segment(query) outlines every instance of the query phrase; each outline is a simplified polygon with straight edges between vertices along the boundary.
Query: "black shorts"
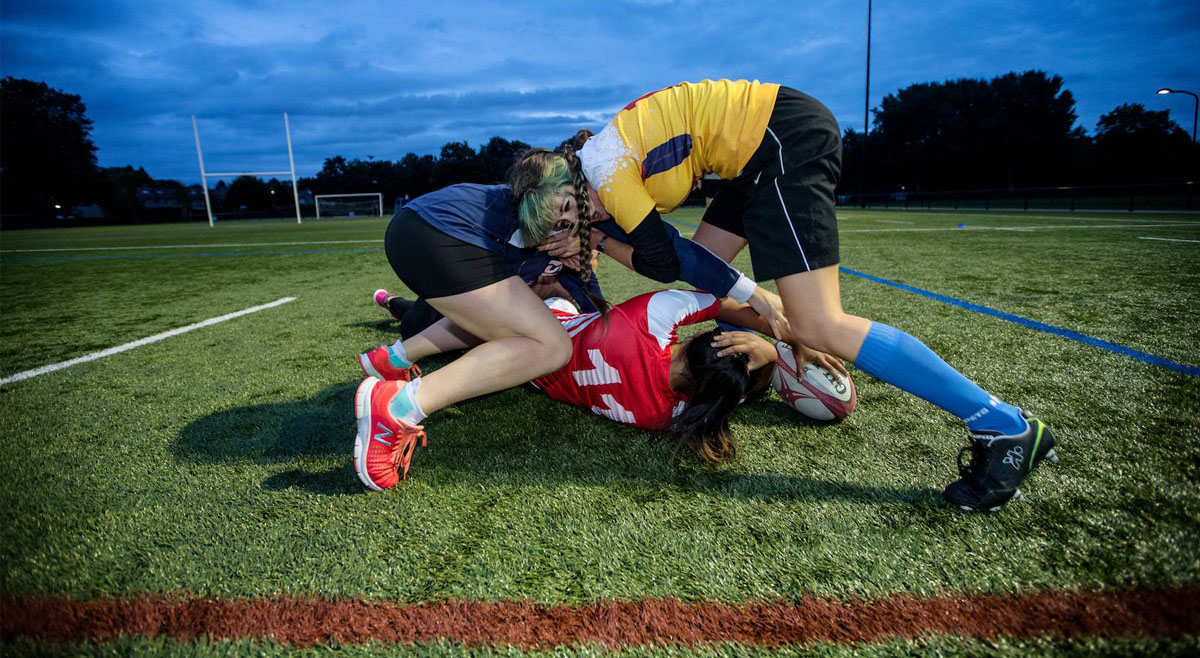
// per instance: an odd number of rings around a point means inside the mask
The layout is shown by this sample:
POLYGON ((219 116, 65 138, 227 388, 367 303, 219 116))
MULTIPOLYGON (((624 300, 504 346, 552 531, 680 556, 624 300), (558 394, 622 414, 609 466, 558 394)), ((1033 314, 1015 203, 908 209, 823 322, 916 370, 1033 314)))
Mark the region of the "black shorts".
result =
POLYGON ((738 177, 722 186, 705 212, 703 221, 745 238, 749 244, 755 279, 763 281, 837 264, 839 259, 835 190, 841 171, 841 138, 838 125, 829 110, 815 98, 786 87, 781 87, 762 142, 738 177))
POLYGON ((515 275, 510 265, 501 255, 454 238, 432 227, 414 211, 403 207, 391 220, 385 235, 385 250, 389 263, 402 282, 419 296, 426 299, 452 296, 487 286, 515 275))

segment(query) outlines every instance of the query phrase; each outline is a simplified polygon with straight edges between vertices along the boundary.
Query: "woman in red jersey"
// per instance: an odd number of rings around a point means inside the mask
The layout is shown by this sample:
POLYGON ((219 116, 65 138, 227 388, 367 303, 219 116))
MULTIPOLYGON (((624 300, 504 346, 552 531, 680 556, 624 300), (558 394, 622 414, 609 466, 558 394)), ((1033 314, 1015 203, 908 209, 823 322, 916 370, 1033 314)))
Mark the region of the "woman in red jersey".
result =
MULTIPOLYGON (((530 383, 553 399, 587 409, 610 420, 649 430, 669 432, 711 466, 727 462, 736 457, 737 443, 729 427, 729 417, 742 401, 764 391, 772 376, 778 353, 772 344, 751 332, 712 330, 680 342, 678 328, 714 319, 763 331, 769 327, 748 305, 700 291, 662 290, 637 296, 612 307, 607 313, 582 313, 568 300, 554 297, 545 301, 571 338, 572 356, 565 366, 530 383)), ((444 318, 407 341, 409 353, 421 359, 443 351, 469 348, 476 342, 444 318)), ((835 373, 847 374, 842 361, 793 343, 799 358, 835 373)))

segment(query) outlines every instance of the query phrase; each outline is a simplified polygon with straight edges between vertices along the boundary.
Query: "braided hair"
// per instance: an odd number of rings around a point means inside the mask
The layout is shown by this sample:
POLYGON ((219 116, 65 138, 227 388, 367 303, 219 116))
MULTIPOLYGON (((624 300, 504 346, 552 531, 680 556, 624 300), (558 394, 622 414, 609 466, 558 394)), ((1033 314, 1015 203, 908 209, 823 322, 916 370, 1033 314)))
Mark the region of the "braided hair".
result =
POLYGON ((580 241, 581 279, 586 285, 592 277, 591 263, 593 252, 590 240, 591 232, 591 198, 588 187, 577 152, 592 134, 589 130, 579 130, 572 139, 566 141, 554 151, 566 160, 572 177, 571 183, 575 189, 578 213, 581 220, 575 224, 575 233, 580 241))
POLYGON ((508 178, 512 188, 521 232, 526 244, 542 244, 553 227, 553 217, 558 215, 556 202, 562 185, 570 185, 574 188, 577 206, 578 221, 574 225, 574 233, 580 242, 580 276, 583 283, 588 283, 594 274, 591 269, 592 247, 590 240, 591 228, 591 206, 588 185, 576 152, 592 133, 582 129, 571 139, 566 141, 555 150, 532 148, 520 154, 509 172, 508 178))

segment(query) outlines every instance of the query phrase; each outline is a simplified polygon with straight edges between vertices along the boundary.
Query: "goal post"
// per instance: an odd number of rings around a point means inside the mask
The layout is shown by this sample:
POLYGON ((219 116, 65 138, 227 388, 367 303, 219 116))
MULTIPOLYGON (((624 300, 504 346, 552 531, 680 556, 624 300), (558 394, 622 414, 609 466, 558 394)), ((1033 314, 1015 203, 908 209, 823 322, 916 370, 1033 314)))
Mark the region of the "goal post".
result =
POLYGON ((380 217, 384 216, 382 193, 349 193, 347 194, 331 194, 315 195, 314 200, 317 220, 323 217, 356 217, 365 216, 380 217))
POLYGON ((201 146, 196 116, 192 114, 192 123, 201 176, 201 183, 210 227, 214 226, 215 219, 209 194, 208 183, 209 178, 232 178, 240 176, 274 176, 289 175, 291 180, 297 223, 301 223, 301 214, 290 127, 288 115, 284 113, 285 136, 288 156, 289 170, 283 171, 208 172, 205 167, 201 146))

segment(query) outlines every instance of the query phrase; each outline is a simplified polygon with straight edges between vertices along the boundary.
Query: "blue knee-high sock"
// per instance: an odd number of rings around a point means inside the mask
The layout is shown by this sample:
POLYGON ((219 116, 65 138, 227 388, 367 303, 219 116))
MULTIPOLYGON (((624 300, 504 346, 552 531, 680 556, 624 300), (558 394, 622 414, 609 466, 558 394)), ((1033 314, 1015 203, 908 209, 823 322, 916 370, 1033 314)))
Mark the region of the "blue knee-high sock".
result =
POLYGON ((1018 434, 1026 429, 1028 423, 1021 417, 1019 409, 992 396, 953 368, 920 341, 910 335, 891 326, 873 322, 854 364, 869 374, 931 403, 964 420, 971 431, 990 430, 1006 435, 1018 434))

